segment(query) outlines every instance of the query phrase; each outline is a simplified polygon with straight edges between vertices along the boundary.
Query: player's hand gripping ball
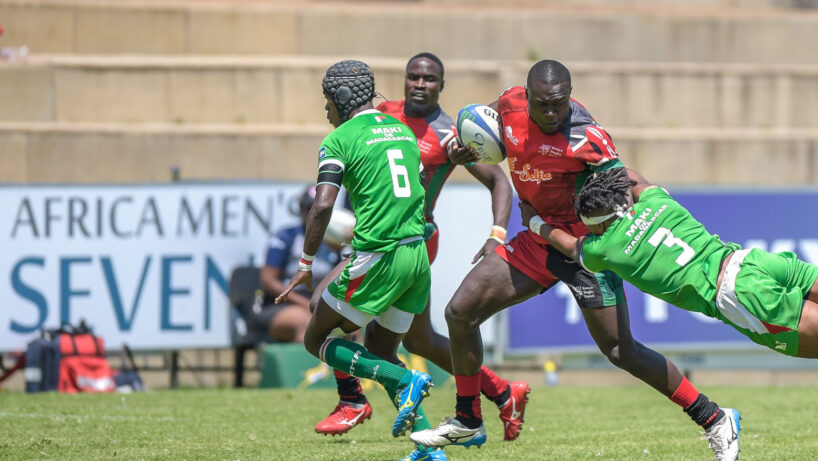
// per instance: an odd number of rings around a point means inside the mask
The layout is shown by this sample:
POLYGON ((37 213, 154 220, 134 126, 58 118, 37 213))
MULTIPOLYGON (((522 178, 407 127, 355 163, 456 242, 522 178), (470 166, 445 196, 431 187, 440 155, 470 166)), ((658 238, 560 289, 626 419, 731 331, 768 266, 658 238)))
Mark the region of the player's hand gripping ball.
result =
POLYGON ((474 149, 478 161, 485 164, 496 164, 506 159, 506 153, 500 137, 499 117, 496 111, 486 105, 478 104, 470 104, 461 109, 458 113, 456 123, 459 142, 464 146, 469 145, 474 149))

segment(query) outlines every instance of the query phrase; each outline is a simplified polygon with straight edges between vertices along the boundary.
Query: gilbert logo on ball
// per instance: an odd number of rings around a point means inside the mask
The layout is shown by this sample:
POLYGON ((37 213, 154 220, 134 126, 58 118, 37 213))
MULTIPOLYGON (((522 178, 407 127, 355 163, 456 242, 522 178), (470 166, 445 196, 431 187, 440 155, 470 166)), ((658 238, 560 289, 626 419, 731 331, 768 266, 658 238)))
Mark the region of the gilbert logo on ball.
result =
POLYGON ((482 104, 470 104, 461 109, 458 113, 456 122, 459 142, 463 145, 470 145, 475 150, 479 162, 487 164, 497 164, 506 158, 505 148, 500 137, 499 122, 499 115, 491 108, 482 104))

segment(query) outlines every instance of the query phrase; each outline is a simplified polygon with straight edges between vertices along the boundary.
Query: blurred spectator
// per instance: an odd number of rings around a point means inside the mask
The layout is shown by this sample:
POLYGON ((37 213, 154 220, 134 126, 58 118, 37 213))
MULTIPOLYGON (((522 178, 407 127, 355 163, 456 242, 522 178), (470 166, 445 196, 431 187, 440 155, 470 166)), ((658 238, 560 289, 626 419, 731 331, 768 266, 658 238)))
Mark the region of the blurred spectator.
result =
MULTIPOLYGON (((299 214, 301 221, 298 225, 281 230, 271 237, 267 245, 265 265, 261 269, 261 286, 264 292, 263 303, 257 303, 249 314, 247 320, 250 328, 267 333, 273 339, 283 342, 303 342, 304 334, 310 318, 309 301, 312 294, 303 284, 289 294, 288 302, 276 305, 272 301, 286 288, 291 276, 297 271, 304 239, 306 218, 315 199, 315 186, 311 185, 304 191, 291 211, 299 214)), ((314 280, 321 281, 340 260, 339 252, 322 243, 313 263, 314 280)))
MULTIPOLYGON (((6 46, 1 48, 0 49, 0 60, 7 61, 12 61, 24 59, 28 56, 29 49, 25 46, 16 47, 12 46, 6 46)), ((3 36, 4 30, 2 24, 0 24, 0 36, 3 36)))

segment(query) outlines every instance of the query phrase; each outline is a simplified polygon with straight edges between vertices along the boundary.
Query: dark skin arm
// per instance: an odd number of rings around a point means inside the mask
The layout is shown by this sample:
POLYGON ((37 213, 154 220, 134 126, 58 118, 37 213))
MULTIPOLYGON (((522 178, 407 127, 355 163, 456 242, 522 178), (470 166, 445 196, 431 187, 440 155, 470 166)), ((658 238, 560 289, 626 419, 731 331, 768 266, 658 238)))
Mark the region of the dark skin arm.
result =
MULTIPOLYGON (((512 198, 512 193, 510 184, 503 171, 498 165, 488 165, 476 163, 474 165, 467 167, 467 170, 491 192, 492 204, 492 209, 494 220, 493 224, 507 229, 508 220, 509 220, 512 198)), ((472 261, 473 264, 494 250, 501 243, 491 238, 489 238, 475 256, 472 261)))
MULTIPOLYGON (((546 240, 559 251, 564 254, 579 262, 581 253, 582 246, 585 236, 577 238, 562 230, 553 227, 545 223, 540 228, 540 236, 546 240)), ((635 202, 639 197, 643 191, 653 186, 639 173, 631 169, 627 169, 628 177, 635 183, 631 189, 631 193, 635 202)), ((528 203, 521 201, 519 203, 523 225, 527 227, 534 216, 538 216, 537 211, 528 203)), ((606 227, 598 229, 603 232, 606 227)), ((606 226, 604 223, 597 226, 606 226)), ((596 229, 589 229, 593 231, 596 229)))
MULTIPOLYGON (((304 242, 303 252, 309 255, 315 255, 321 243, 328 224, 332 214, 332 209, 338 194, 339 190, 337 186, 326 184, 317 185, 315 201, 306 220, 306 230, 304 242)), ((288 286, 275 300, 276 304, 287 300, 290 293, 295 287, 303 283, 307 286, 308 290, 312 291, 312 271, 307 271, 299 270, 293 276, 288 286)))
POLYGON ((637 202, 640 196, 643 191, 650 187, 655 187, 648 182, 642 175, 634 170, 626 169, 628 173, 629 179, 635 183, 631 190, 634 202, 637 202))
MULTIPOLYGON (((582 242, 585 237, 578 238, 560 229, 551 226, 546 223, 541 226, 539 235, 546 240, 559 251, 577 261, 579 260, 582 242)), ((526 202, 520 200, 519 205, 523 225, 527 227, 530 221, 533 217, 538 216, 536 209, 526 202)))
MULTIPOLYGON (((262 267, 260 274, 261 285, 263 290, 270 295, 277 296, 283 292, 284 292, 287 287, 283 282, 283 272, 280 268, 266 265, 262 267)), ((288 300, 289 303, 309 308, 309 299, 298 293, 290 293, 288 300)))

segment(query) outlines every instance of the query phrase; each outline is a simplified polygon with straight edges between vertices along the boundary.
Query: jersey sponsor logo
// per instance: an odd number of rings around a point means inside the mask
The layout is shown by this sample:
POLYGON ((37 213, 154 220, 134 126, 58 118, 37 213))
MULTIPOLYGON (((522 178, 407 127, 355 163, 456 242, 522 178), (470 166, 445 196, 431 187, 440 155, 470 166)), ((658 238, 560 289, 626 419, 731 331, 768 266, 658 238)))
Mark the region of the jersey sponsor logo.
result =
POLYGON ((629 254, 633 248, 641 239, 645 233, 661 214, 666 210, 668 205, 662 205, 649 219, 649 215, 654 211, 648 207, 641 213, 639 217, 635 219, 626 232, 626 236, 633 238, 625 250, 624 254, 629 254))
POLYGON ((539 183, 549 181, 553 178, 551 172, 534 168, 528 163, 523 164, 521 169, 515 169, 517 157, 509 157, 509 168, 512 173, 516 174, 519 180, 523 182, 534 182, 539 183))
POLYGON ((371 129, 372 133, 378 135, 378 134, 386 136, 391 137, 398 133, 402 133, 402 128, 399 126, 395 126, 391 127, 380 127, 371 129))
POLYGON ((538 152, 541 155, 552 157, 561 157, 564 153, 564 149, 558 147, 553 145, 544 144, 539 147, 538 152))
POLYGON ((511 126, 506 126, 504 130, 505 132, 506 139, 512 143, 513 145, 517 146, 519 142, 519 139, 513 135, 511 126))
POLYGON ((321 147, 319 151, 319 159, 323 159, 326 155, 326 151, 325 147, 321 147))

